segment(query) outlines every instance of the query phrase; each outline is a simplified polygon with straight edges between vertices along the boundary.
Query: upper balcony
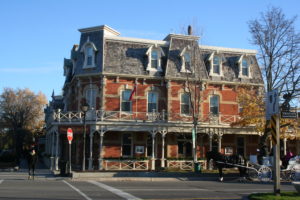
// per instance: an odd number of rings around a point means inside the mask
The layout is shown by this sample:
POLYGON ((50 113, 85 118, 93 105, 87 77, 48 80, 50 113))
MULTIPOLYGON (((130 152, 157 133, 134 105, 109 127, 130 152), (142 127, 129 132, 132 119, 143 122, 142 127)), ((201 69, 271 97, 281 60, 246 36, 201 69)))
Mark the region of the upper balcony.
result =
MULTIPOLYGON (((193 123, 193 117, 189 115, 183 115, 179 113, 168 113, 163 110, 160 112, 129 112, 117 111, 95 110, 89 110, 86 114, 86 121, 89 122, 127 122, 160 123, 184 123, 189 124, 193 123)), ((60 123, 82 123, 84 119, 84 112, 80 111, 69 111, 63 112, 59 109, 53 112, 46 120, 47 125, 49 125, 53 122, 60 123)), ((229 125, 239 119, 239 115, 224 115, 220 113, 218 115, 208 114, 203 114, 198 117, 198 124, 202 124, 225 125, 229 125)))

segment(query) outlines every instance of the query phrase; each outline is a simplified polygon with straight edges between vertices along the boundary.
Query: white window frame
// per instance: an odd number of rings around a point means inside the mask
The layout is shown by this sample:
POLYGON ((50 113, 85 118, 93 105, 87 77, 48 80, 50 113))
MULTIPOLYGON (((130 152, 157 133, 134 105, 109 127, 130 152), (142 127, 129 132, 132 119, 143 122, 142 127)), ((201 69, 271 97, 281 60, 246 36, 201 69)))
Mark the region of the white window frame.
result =
POLYGON ((88 40, 87 41, 81 48, 81 53, 84 53, 84 60, 83 69, 95 68, 96 66, 95 59, 95 55, 97 51, 97 49, 95 45, 93 44, 95 43, 90 42, 88 37, 88 40), (88 48, 92 48, 93 52, 92 53, 92 64, 90 65, 88 65, 88 48))
POLYGON ((132 105, 132 101, 128 100, 130 103, 130 111, 123 111, 122 108, 123 97, 122 99, 123 95, 123 92, 128 91, 132 92, 133 89, 127 89, 119 91, 121 92, 120 97, 120 112, 125 113, 132 113, 132 108, 133 110, 132 105))
POLYGON ((146 54, 148 57, 148 62, 146 70, 149 71, 160 72, 164 71, 162 69, 162 57, 166 55, 164 53, 162 49, 162 48, 156 45, 151 45, 146 52, 146 54), (157 59, 158 64, 157 68, 152 68, 152 51, 157 51, 157 58, 158 60, 157 59))
POLYGON ((193 69, 192 68, 192 58, 191 53, 190 49, 191 50, 190 46, 188 46, 184 48, 180 54, 181 62, 181 67, 180 72, 188 73, 192 73, 193 69), (189 54, 190 58, 190 70, 186 69, 185 62, 185 55, 188 54, 189 54))
POLYGON ((245 55, 241 55, 239 58, 237 64, 238 62, 239 70, 239 78, 252 78, 251 73, 251 59, 249 58, 245 55), (243 75, 242 69, 243 67, 243 60, 245 60, 245 58, 248 64, 248 76, 243 75))
POLYGON ((158 112, 158 101, 159 95, 158 97, 158 92, 153 91, 149 91, 147 94, 147 112, 149 113, 154 111, 148 111, 149 105, 149 93, 153 93, 156 94, 157 98, 156 99, 156 105, 155 112, 158 112))
POLYGON ((221 55, 219 55, 214 52, 213 52, 209 55, 208 60, 210 65, 210 69, 209 74, 211 76, 222 76, 220 77, 224 76, 223 71, 223 63, 225 60, 225 58, 221 55), (217 56, 219 57, 219 69, 220 73, 218 74, 219 73, 214 73, 213 66, 214 68, 214 57, 217 56))
POLYGON ((182 99, 182 95, 186 94, 189 95, 189 93, 188 92, 184 92, 180 94, 180 115, 185 116, 191 116, 192 112, 191 114, 191 103, 189 98, 188 100, 188 104, 189 108, 188 109, 189 113, 182 113, 182 106, 183 104, 182 99))

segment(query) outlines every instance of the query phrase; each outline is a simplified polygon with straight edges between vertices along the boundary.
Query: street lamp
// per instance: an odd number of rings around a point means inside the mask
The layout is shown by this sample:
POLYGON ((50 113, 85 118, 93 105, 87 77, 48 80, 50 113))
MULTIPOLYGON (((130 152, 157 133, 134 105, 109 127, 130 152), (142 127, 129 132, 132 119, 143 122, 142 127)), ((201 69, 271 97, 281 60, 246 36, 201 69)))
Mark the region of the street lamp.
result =
POLYGON ((90 106, 86 103, 81 106, 81 111, 82 109, 84 116, 82 117, 84 117, 83 121, 84 125, 83 142, 83 158, 82 167, 82 171, 85 171, 85 157, 86 141, 86 112, 88 111, 89 107, 90 106))

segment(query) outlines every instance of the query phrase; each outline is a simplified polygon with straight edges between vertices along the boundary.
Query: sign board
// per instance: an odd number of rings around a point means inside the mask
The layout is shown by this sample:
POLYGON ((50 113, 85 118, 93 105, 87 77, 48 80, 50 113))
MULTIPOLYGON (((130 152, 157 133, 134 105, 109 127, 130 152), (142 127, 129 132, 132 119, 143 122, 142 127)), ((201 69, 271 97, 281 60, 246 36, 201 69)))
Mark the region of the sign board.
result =
POLYGON ((274 91, 267 92, 266 97, 266 119, 269 120, 270 120, 272 115, 278 114, 279 110, 279 100, 278 91, 276 90, 272 90, 274 91))
POLYGON ((69 142, 70 145, 73 139, 73 132, 71 128, 68 128, 67 131, 67 138, 69 142))
POLYGON ((283 118, 296 119, 297 117, 297 112, 290 112, 282 111, 281 114, 281 118, 283 118))

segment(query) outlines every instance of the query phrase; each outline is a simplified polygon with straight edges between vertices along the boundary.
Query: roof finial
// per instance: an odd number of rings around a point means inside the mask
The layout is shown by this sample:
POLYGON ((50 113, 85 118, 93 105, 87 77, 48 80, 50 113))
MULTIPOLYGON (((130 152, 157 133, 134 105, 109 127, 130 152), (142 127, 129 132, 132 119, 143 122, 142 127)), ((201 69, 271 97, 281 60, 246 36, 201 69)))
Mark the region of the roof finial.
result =
POLYGON ((188 27, 188 35, 192 35, 192 26, 190 24, 188 27))
POLYGON ((54 89, 53 90, 51 97, 53 98, 55 96, 54 89))

